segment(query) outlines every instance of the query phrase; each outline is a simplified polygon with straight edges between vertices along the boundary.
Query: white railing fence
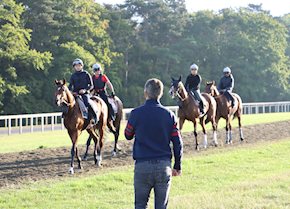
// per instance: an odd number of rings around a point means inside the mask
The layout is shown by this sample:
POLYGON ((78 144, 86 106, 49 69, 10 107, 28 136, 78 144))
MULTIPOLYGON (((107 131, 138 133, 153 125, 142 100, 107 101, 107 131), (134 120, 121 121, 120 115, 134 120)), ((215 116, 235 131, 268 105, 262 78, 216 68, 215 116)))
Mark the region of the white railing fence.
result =
MULTIPOLYGON (((63 123, 62 112, 56 112, 54 113, 28 114, 20 115, 10 115, 0 116, 0 135, 20 134, 25 133, 40 132, 49 131, 60 130, 64 129, 63 123)), ((260 114, 267 113, 286 112, 290 112, 290 101, 286 101, 282 102, 269 102, 247 103, 243 103, 243 114, 260 114)), ((133 108, 126 108, 123 112, 123 120, 127 120, 130 113, 133 108)), ((165 106, 171 110, 177 115, 178 106, 165 106)))

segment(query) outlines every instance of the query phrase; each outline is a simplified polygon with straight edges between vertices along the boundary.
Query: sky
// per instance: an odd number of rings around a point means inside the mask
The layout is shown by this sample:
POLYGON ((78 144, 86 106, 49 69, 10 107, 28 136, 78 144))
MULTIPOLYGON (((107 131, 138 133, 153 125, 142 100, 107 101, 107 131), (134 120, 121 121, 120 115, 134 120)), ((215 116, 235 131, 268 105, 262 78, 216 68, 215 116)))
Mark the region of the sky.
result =
MULTIPOLYGON (((269 10, 271 15, 276 16, 281 16, 285 14, 290 13, 290 0, 201 0, 197 1, 191 0, 186 0, 186 6, 188 11, 191 12, 195 12, 201 10, 212 10, 217 11, 224 8, 228 8, 230 7, 232 8, 245 7, 249 4, 256 4, 258 5, 262 3, 262 9, 265 10, 269 10)), ((97 2, 103 4, 101 3, 112 4, 120 4, 124 3, 124 0, 94 0, 97 2)))

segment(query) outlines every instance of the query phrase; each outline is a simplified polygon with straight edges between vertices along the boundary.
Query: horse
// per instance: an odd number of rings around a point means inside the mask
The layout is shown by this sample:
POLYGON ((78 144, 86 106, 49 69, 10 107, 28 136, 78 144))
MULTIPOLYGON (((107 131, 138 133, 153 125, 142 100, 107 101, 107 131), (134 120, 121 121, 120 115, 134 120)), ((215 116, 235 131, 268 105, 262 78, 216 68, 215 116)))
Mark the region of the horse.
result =
POLYGON ((217 105, 216 121, 218 126, 218 122, 221 117, 225 119, 226 121, 226 144, 231 144, 232 142, 232 129, 231 122, 233 118, 237 117, 238 119, 239 130, 240 140, 243 141, 244 139, 243 135, 241 122, 242 108, 242 102, 241 98, 238 94, 234 93, 232 93, 233 96, 235 100, 235 106, 233 107, 232 108, 230 103, 227 99, 225 95, 221 95, 218 90, 215 84, 215 81, 209 81, 211 82, 207 82, 206 86, 205 91, 206 92, 210 94, 216 99, 217 105))
POLYGON ((181 132, 183 125, 186 119, 193 122, 194 128, 194 134, 196 145, 194 149, 199 150, 198 142, 197 137, 197 130, 196 132, 198 118, 200 122, 204 136, 204 148, 208 147, 207 146, 207 135, 205 127, 205 124, 210 121, 212 125, 213 133, 213 143, 216 147, 218 145, 217 138, 217 128, 215 119, 216 109, 216 102, 214 98, 208 94, 202 93, 202 95, 206 101, 204 102, 205 108, 205 112, 202 116, 200 113, 199 106, 197 102, 190 93, 189 95, 184 86, 181 80, 181 76, 177 80, 173 78, 172 79, 171 87, 169 92, 172 98, 178 98, 180 104, 178 109, 179 123, 179 128, 181 132), (205 116, 207 117, 205 121, 205 116))
POLYGON ((74 96, 67 87, 65 79, 61 80, 54 80, 57 87, 55 94, 55 99, 56 105, 60 107, 65 106, 68 111, 63 113, 64 123, 72 142, 71 155, 71 160, 69 172, 74 175, 74 157, 76 156, 78 163, 78 168, 82 170, 81 162, 81 158, 80 158, 77 145, 79 137, 82 131, 82 130, 86 129, 89 134, 94 140, 95 144, 94 151, 94 158, 96 166, 101 166, 102 156, 101 158, 101 153, 103 145, 104 133, 106 128, 108 115, 108 109, 106 104, 101 98, 95 97, 92 98, 98 108, 97 116, 98 120, 97 124, 87 129, 89 122, 83 118, 79 105, 74 96))
MULTIPOLYGON (((121 150, 118 145, 118 141, 120 129, 121 122, 123 114, 123 104, 119 97, 115 96, 114 95, 113 101, 114 101, 117 108, 116 118, 115 119, 112 124, 113 128, 110 128, 110 126, 108 126, 111 132, 113 133, 114 137, 114 148, 112 152, 112 156, 114 157, 118 153, 116 152, 121 150)), ((92 137, 90 135, 87 140, 86 146, 86 150, 83 159, 86 160, 88 155, 88 151, 91 141, 92 137)))

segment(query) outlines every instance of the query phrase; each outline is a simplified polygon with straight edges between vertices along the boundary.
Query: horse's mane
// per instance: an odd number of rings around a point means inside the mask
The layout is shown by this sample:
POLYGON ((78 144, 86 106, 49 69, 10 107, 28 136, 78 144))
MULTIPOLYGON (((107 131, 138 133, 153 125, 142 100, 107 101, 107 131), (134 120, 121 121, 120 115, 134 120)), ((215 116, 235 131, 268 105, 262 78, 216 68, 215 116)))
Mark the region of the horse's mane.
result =
POLYGON ((181 90, 184 94, 185 98, 184 99, 188 98, 188 93, 185 88, 184 83, 183 85, 182 81, 179 81, 178 85, 181 90))

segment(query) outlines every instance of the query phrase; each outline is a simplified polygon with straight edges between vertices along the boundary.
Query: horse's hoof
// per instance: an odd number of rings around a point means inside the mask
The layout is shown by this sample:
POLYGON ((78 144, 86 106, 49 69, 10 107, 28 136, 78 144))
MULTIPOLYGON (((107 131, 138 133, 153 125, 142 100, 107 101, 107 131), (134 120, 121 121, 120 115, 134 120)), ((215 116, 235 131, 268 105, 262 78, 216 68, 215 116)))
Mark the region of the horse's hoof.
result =
POLYGON ((117 154, 116 151, 112 151, 112 155, 110 156, 115 157, 116 157, 117 154))
POLYGON ((204 145, 204 149, 207 149, 207 145, 204 145))
POLYGON ((100 161, 98 161, 97 163, 96 161, 96 165, 98 168, 102 167, 102 165, 100 161))
POLYGON ((78 166, 78 170, 79 168, 80 170, 84 168, 82 166, 78 166))
POLYGON ((122 149, 118 144, 116 148, 118 150, 116 151, 121 151, 122 149))
POLYGON ((87 161, 87 156, 85 155, 82 160, 85 161, 87 161))
POLYGON ((69 172, 70 174, 74 174, 74 170, 73 167, 70 167, 69 172))

